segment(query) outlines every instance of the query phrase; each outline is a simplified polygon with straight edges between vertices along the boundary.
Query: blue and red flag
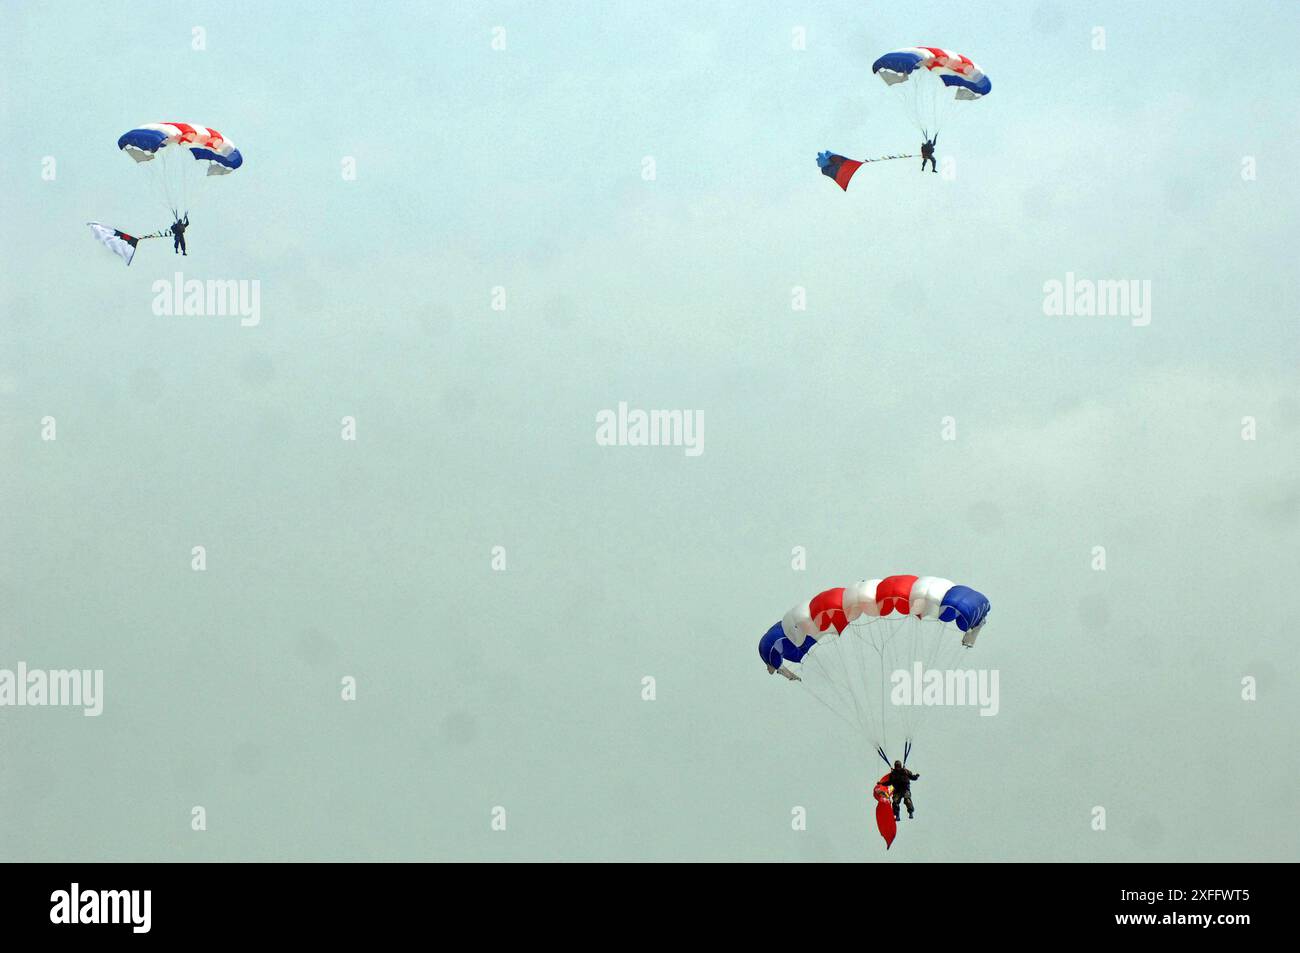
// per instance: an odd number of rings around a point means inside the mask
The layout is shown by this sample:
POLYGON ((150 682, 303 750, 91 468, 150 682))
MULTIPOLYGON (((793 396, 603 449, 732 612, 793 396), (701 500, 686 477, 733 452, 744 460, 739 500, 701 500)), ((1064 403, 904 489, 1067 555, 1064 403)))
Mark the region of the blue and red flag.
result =
POLYGON ((845 192, 853 175, 863 163, 840 155, 828 152, 818 153, 817 160, 823 174, 833 179, 845 192))

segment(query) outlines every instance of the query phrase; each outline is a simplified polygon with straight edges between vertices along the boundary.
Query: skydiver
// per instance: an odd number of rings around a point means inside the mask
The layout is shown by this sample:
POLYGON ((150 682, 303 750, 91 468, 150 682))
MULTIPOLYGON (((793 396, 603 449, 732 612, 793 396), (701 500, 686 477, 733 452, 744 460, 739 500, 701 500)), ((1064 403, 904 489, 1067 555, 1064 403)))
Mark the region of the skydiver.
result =
POLYGON ((900 760, 895 760, 889 776, 889 783, 893 788, 892 803, 895 820, 900 820, 900 801, 906 805, 909 819, 914 818, 914 807, 910 792, 910 782, 919 779, 919 774, 912 772, 904 766, 900 760))
POLYGON ((184 233, 189 224, 188 219, 188 213, 187 211, 182 219, 178 217, 170 229, 174 239, 174 253, 178 252, 187 257, 186 245, 184 237, 184 233))
POLYGON ((935 145, 937 140, 937 133, 934 137, 926 139, 921 148, 922 166, 922 171, 924 171, 927 160, 931 165, 933 172, 937 173, 937 168, 934 156, 935 145))

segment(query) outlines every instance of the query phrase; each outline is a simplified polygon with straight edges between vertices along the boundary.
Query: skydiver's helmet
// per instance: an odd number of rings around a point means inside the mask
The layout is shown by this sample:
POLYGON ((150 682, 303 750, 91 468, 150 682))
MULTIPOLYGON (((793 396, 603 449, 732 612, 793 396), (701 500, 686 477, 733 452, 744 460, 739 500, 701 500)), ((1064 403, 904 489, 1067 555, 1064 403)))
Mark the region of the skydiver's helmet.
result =
POLYGON ((903 767, 901 760, 895 760, 893 767, 897 770, 901 770, 903 767))

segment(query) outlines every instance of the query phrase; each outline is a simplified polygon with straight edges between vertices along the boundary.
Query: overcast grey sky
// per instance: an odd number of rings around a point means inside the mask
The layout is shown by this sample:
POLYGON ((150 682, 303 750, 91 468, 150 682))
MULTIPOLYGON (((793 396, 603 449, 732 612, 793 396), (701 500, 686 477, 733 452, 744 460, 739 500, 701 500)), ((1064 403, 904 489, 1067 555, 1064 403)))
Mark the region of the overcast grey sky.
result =
POLYGON ((885 4, 807 3, 391 4, 375 15, 333 4, 5 3, 0 11, 0 296, 0 496, 0 667, 103 669, 104 712, 0 707, 0 856, 12 860, 532 859, 973 860, 1297 860, 1297 649, 1291 607, 1300 538, 1296 96, 1278 59, 1300 27, 1294 3, 885 4), (801 687, 766 675, 754 646, 781 614, 822 589, 895 572, 943 575, 986 592, 994 609, 969 662, 1000 672, 998 716, 953 715, 915 751, 918 814, 883 853, 866 791, 874 774, 801 687), (174 119, 220 128, 247 158, 193 207, 189 258, 145 241, 129 269, 90 238, 88 219, 141 235, 169 222, 115 139, 134 125, 174 119), (921 42, 969 53, 994 84, 940 139, 941 177, 901 161, 864 167, 844 194, 814 164, 823 148, 858 158, 916 150, 918 136, 869 65, 882 52, 921 42), (596 415, 621 403, 702 414, 704 448, 597 446, 596 415), (259 281, 261 320, 155 315, 153 282, 185 278, 259 281), (1124 316, 1046 316, 1044 285, 1075 279, 1150 281, 1149 324, 1124 316))

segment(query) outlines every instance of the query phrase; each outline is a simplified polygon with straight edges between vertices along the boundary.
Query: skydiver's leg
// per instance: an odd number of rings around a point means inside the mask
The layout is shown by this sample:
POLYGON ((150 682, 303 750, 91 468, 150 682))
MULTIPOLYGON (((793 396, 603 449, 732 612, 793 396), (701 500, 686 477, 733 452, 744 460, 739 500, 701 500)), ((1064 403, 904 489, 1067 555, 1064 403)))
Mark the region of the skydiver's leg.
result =
POLYGON ((909 792, 904 795, 904 802, 907 808, 909 818, 914 817, 914 805, 909 792))
POLYGON ((187 256, 187 250, 185 240, 183 234, 179 239, 180 248, 182 255, 187 256))
POLYGON ((892 806, 895 820, 900 820, 900 802, 903 797, 902 792, 894 791, 892 795, 892 806))

